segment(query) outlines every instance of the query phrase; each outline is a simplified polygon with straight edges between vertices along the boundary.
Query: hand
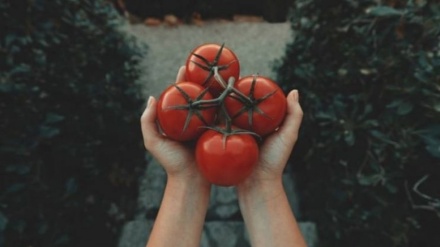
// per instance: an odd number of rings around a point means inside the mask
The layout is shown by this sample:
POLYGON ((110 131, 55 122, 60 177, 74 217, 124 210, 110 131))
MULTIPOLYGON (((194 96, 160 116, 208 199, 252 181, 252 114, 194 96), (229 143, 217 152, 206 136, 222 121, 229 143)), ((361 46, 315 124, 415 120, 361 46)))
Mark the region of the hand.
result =
MULTIPOLYGON (((201 177, 201 175, 196 166, 194 155, 194 151, 186 144, 171 140, 160 133, 156 123, 156 114, 157 102, 155 98, 150 96, 147 106, 141 118, 141 124, 145 148, 155 157, 164 168, 168 175, 172 177, 181 177, 187 179, 194 179, 194 176, 201 177)), ((185 67, 181 67, 177 75, 176 82, 183 81, 185 77, 185 67)))
MULTIPOLYGON (((200 241, 210 197, 210 185, 197 169, 194 156, 194 151, 188 145, 169 139, 160 133, 156 124, 156 113, 157 101, 152 97, 150 97, 147 107, 141 118, 141 124, 145 147, 160 163, 164 168, 167 174, 168 178, 161 205, 148 241, 147 246, 161 247, 172 246, 198 246, 200 241)), ((181 67, 177 76, 176 82, 183 81, 185 68, 181 67)))
POLYGON ((283 171, 293 148, 297 140, 300 126, 302 121, 303 113, 298 101, 299 97, 297 90, 292 90, 287 97, 287 111, 285 119, 280 129, 267 137, 264 141, 260 149, 260 154, 259 161, 255 169, 251 175, 244 183, 267 182, 265 181, 281 180, 283 171))
POLYGON ((251 175, 242 183, 237 186, 237 190, 240 208, 247 228, 252 246, 292 246, 305 247, 307 246, 294 216, 282 183, 282 174, 295 143, 297 139, 303 113, 298 101, 298 92, 294 90, 287 95, 287 113, 284 122, 278 131, 267 137, 260 149, 260 155, 258 164, 251 175))

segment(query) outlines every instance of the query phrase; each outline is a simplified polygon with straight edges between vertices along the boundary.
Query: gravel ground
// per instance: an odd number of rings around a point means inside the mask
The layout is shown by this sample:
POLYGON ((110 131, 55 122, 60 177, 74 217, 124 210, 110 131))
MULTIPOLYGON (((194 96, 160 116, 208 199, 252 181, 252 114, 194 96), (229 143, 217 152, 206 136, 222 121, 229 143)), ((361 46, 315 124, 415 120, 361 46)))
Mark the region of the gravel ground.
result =
POLYGON ((139 82, 145 86, 145 93, 149 95, 159 96, 162 90, 169 84, 174 82, 177 71, 180 66, 184 64, 187 57, 194 47, 204 43, 223 43, 235 52, 240 61, 242 76, 256 73, 274 78, 276 78, 272 70, 274 61, 282 57, 285 52, 285 46, 292 39, 292 35, 289 23, 278 23, 274 24, 266 23, 233 23, 209 22, 201 27, 193 25, 182 25, 175 27, 169 27, 164 25, 156 27, 149 27, 142 24, 130 25, 128 30, 141 40, 149 45, 149 53, 141 66, 145 68, 145 72, 139 82))

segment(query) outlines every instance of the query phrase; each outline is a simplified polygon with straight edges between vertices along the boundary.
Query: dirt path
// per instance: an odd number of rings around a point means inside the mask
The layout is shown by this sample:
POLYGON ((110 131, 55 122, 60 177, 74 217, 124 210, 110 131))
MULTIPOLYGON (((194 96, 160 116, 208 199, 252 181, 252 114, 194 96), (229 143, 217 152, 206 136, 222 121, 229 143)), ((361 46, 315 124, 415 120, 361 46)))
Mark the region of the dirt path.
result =
POLYGON ((149 48, 149 53, 146 59, 142 61, 142 66, 145 67, 145 74, 140 78, 140 83, 145 85, 145 93, 158 96, 163 89, 174 80, 178 69, 185 61, 191 50, 198 45, 205 43, 224 43, 236 53, 240 61, 242 76, 257 73, 271 77, 275 76, 272 70, 274 61, 284 55, 286 45, 292 38, 290 27, 288 23, 279 23, 275 24, 265 23, 208 23, 201 27, 193 25, 182 25, 175 27, 169 27, 164 25, 156 27, 150 27, 140 24, 130 26, 130 31, 142 41, 148 44, 149 48))

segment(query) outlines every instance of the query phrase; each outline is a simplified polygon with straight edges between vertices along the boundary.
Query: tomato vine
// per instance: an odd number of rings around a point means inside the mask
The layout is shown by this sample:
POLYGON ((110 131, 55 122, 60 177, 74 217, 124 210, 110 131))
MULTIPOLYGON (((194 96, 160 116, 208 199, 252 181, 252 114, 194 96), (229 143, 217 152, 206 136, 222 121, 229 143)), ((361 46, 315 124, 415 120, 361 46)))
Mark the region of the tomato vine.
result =
POLYGON ((177 141, 189 141, 196 140, 196 160, 200 169, 210 182, 224 186, 228 186, 238 184, 248 175, 258 160, 258 142, 278 128, 284 118, 287 103, 284 94, 277 84, 268 78, 257 75, 239 77, 239 61, 236 55, 224 45, 206 44, 198 47, 191 52, 186 62, 185 81, 178 82, 163 92, 159 100, 158 109, 158 122, 165 135, 177 141))

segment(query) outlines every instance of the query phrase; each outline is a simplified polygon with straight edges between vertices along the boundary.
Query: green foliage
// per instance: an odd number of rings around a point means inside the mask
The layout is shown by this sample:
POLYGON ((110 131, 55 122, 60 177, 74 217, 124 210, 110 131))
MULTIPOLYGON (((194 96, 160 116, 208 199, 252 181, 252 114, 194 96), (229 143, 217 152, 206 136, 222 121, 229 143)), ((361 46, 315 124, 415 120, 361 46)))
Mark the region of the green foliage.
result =
POLYGON ((300 139, 292 159, 300 174, 299 185, 303 194, 303 212, 305 217, 318 223, 323 246, 438 246, 440 222, 440 8, 438 1, 384 1, 383 5, 378 5, 379 1, 327 0, 297 0, 291 20, 295 40, 287 47, 286 55, 277 67, 280 82, 286 91, 298 87, 305 114, 300 139), (412 189, 416 184, 421 194, 412 189))
POLYGON ((0 246, 116 246, 121 223, 135 213, 137 194, 137 180, 144 164, 144 153, 139 126, 139 119, 142 102, 138 94, 139 90, 134 83, 139 73, 137 68, 138 58, 145 54, 145 48, 120 30, 122 21, 111 5, 101 0, 13 0, 0 2, 0 29, 2 33, 0 40, 0 156, 0 246))

